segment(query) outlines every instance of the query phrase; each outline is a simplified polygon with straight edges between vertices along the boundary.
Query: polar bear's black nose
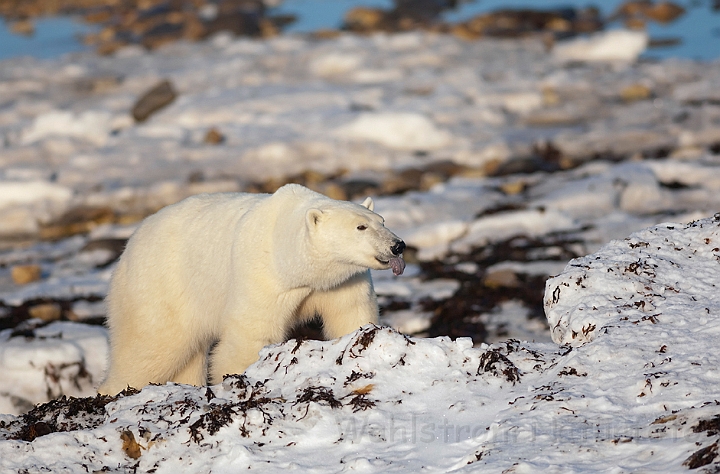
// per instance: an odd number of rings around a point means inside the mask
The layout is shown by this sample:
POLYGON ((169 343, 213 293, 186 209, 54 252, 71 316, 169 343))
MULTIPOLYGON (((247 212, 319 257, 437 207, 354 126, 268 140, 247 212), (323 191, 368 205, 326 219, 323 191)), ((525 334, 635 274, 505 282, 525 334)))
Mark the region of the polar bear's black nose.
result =
POLYGON ((406 246, 405 242, 401 240, 397 242, 391 247, 391 251, 395 256, 402 254, 406 246))

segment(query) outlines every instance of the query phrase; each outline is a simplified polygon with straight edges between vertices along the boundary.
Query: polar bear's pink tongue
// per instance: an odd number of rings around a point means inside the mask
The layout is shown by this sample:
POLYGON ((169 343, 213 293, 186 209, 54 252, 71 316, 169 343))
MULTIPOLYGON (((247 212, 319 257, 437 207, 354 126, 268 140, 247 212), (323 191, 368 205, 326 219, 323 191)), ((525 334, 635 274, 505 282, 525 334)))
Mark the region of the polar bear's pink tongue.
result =
POLYGON ((404 260, 400 257, 394 257, 389 260, 389 263, 395 276, 401 275, 404 271, 406 265, 404 260))

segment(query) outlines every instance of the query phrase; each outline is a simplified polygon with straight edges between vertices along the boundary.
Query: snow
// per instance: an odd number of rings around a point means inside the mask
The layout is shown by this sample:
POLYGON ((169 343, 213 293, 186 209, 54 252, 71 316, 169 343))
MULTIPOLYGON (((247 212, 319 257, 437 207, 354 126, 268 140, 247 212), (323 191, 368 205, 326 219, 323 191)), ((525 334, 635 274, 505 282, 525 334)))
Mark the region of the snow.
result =
POLYGON ((72 195, 72 190, 64 186, 56 185, 43 181, 35 181, 15 182, 8 181, 0 183, 0 208, 5 208, 18 205, 26 205, 45 202, 56 203, 61 206, 67 203, 72 195))
MULTIPOLYGON (((32 336, 22 336, 22 327, 18 330, 20 336, 12 337, 11 331, 7 330, 0 333, 0 365, 3 370, 3 387, 12 387, 13 396, 34 404, 46 401, 48 397, 57 397, 61 395, 84 396, 98 383, 98 375, 103 373, 108 352, 106 331, 102 327, 82 325, 69 322, 55 322, 49 325, 35 329, 32 336)), ((7 403, 7 395, 0 398, 5 413, 18 409, 7 403)))
POLYGON ((110 130, 112 116, 108 112, 88 110, 77 116, 68 111, 58 111, 54 110, 38 116, 24 134, 22 139, 25 144, 33 143, 52 136, 73 137, 84 139, 100 146, 106 143, 110 130))
POLYGON ((717 224, 720 214, 713 220, 697 221, 682 227, 682 232, 674 232, 679 224, 662 224, 633 234, 623 240, 612 241, 595 254, 570 261, 562 274, 546 281, 545 306, 553 340, 559 344, 579 345, 593 340, 599 331, 621 332, 625 324, 639 324, 648 320, 653 326, 666 319, 665 324, 657 326, 668 336, 669 327, 680 325, 686 333, 685 325, 692 321, 698 330, 703 330, 720 304, 717 294, 716 282, 720 283, 720 228, 717 224), (600 288, 602 292, 589 299, 587 289, 600 288), (684 317, 673 320, 675 315, 694 315, 690 322, 684 317), (687 273, 688 262, 691 262, 692 271, 687 273))
POLYGON ((649 39, 646 31, 619 30, 610 30, 590 35, 588 38, 578 38, 562 42, 555 47, 554 52, 555 57, 562 61, 589 61, 594 62, 635 61, 638 57, 648 46, 649 39))
MULTIPOLYGON (((687 224, 660 224, 605 245, 598 252, 569 262, 564 272, 546 282, 545 305, 555 344, 508 341, 474 347, 470 338, 410 338, 391 329, 369 326, 342 338, 326 342, 293 340, 263 349, 259 360, 241 376, 230 376, 221 384, 204 389, 170 384, 148 387, 136 395, 121 397, 105 406, 107 415, 79 431, 51 433, 30 442, 7 440, 0 443, 3 469, 14 470, 27 466, 59 472, 131 468, 164 472, 179 468, 196 472, 222 472, 250 468, 264 473, 293 468, 309 472, 365 471, 370 472, 469 472, 482 469, 494 472, 510 469, 520 472, 599 472, 637 470, 677 472, 691 455, 712 441, 691 428, 718 414, 715 388, 720 381, 716 341, 720 328, 720 303, 715 282, 720 281, 720 215, 687 224)), ((49 346, 47 359, 78 357, 76 353, 49 346)), ((45 328, 46 337, 63 332, 68 324, 45 328)), ((14 418, 5 418, 6 434, 16 429, 14 418)))
POLYGON ((720 205, 718 62, 635 61, 647 41, 645 34, 619 31, 557 45, 551 53, 536 40, 467 42, 433 33, 339 37, 329 41, 287 36, 258 42, 220 34, 201 44, 175 43, 151 53, 128 47, 112 57, 76 55, 53 61, 7 60, 0 67, 0 321, 0 428, 0 471, 214 472, 299 470, 305 472, 504 472, 679 472, 700 449, 711 453, 718 434, 701 428, 717 417, 719 305, 720 205), (61 395, 91 397, 105 369, 107 338, 103 327, 89 324, 106 313, 103 301, 118 248, 147 214, 195 193, 239 191, 289 179, 310 179, 315 172, 345 190, 354 182, 374 184, 376 209, 410 246, 404 275, 372 271, 384 328, 369 327, 334 341, 291 341, 266 348, 246 373, 207 389, 167 384, 113 399, 72 399, 31 407, 61 395), (438 315, 431 302, 458 302, 471 290, 483 297, 506 294, 486 307, 470 301, 461 324, 485 323, 485 342, 432 336, 438 315), (40 232, 72 208, 108 208, 114 217, 79 234, 42 242, 40 232), (128 114, 136 98, 165 77, 175 85, 179 98, 141 124, 128 114), (58 306, 64 321, 8 323, 47 302, 58 306), (546 278, 545 317, 514 293, 546 278), (13 265, 39 265, 42 279, 22 286, 12 282, 13 265), (387 191, 386 186, 413 170, 425 173, 406 191, 387 191), (650 91, 647 99, 624 99, 623 89, 640 84, 650 91), (215 146, 203 141, 212 127, 226 138, 215 146), (442 177, 448 163, 458 168, 442 177))
POLYGON ((392 149, 403 150, 431 150, 445 147, 451 142, 452 137, 448 132, 438 129, 428 118, 418 114, 402 113, 366 114, 362 115, 352 122, 336 130, 336 134, 341 137, 353 140, 367 140, 378 143, 392 149))

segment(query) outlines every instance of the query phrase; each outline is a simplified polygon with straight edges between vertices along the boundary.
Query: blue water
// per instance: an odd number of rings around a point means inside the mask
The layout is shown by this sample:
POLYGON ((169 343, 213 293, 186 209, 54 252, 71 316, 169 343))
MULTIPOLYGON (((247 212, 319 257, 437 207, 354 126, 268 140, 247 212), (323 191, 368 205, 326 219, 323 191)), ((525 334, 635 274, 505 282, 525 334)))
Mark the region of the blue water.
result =
MULTIPOLYGON (((687 9, 685 15, 669 25, 648 24, 648 30, 652 38, 662 38, 681 37, 683 42, 679 45, 648 50, 644 56, 655 58, 680 57, 702 60, 720 59, 720 12, 712 11, 710 5, 713 0, 675 0, 687 9)), ((35 19, 35 34, 27 37, 10 33, 6 24, 0 21, 0 59, 27 55, 40 58, 53 58, 66 53, 88 50, 78 39, 79 35, 90 32, 94 28, 70 17, 35 19)), ((280 13, 292 13, 298 15, 298 21, 288 28, 287 32, 308 32, 323 28, 338 28, 346 11, 355 6, 363 6, 389 8, 394 3, 390 0, 286 0, 276 11, 280 13)), ((480 0, 466 3, 459 9, 446 14, 445 19, 451 21, 464 20, 477 14, 502 8, 526 8, 547 9, 565 6, 585 7, 595 5, 600 8, 604 16, 611 14, 624 0, 604 0, 595 2, 580 0, 480 0)))
POLYGON ((78 20, 67 17, 34 19, 35 31, 33 35, 29 36, 14 34, 9 31, 9 25, 4 22, 0 22, 0 59, 21 56, 32 56, 38 58, 54 58, 66 53, 83 51, 92 49, 80 43, 79 36, 93 31, 93 27, 82 23, 78 20))

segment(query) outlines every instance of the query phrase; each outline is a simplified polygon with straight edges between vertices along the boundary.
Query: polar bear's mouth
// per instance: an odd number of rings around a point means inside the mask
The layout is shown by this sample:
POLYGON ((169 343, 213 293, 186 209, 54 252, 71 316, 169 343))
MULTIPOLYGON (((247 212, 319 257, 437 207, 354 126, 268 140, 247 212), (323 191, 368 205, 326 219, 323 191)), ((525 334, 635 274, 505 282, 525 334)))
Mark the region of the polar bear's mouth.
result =
POLYGON ((397 276, 402 274, 405 268, 405 263, 401 256, 393 257, 388 260, 384 260, 376 256, 376 260, 383 265, 392 268, 393 274, 397 276))

